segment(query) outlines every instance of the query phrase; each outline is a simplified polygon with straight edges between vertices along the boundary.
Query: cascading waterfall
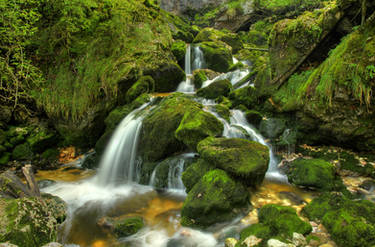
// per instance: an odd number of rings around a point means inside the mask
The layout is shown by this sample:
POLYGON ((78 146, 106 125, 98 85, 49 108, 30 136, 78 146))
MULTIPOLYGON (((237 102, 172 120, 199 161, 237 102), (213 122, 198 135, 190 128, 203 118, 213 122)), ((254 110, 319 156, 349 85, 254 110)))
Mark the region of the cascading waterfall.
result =
POLYGON ((239 69, 237 70, 223 74, 220 75, 216 77, 211 80, 206 80, 208 81, 203 82, 202 87, 203 88, 208 86, 214 82, 217 81, 227 79, 230 81, 233 86, 234 86, 247 76, 250 72, 250 70, 248 69, 239 69))
POLYGON ((189 44, 187 44, 185 56, 185 68, 186 80, 180 83, 177 89, 178 92, 191 93, 195 92, 194 91, 194 85, 192 82, 191 62, 191 45, 189 44))
POLYGON ((204 55, 202 51, 198 45, 194 47, 193 52, 194 52, 193 55, 194 60, 193 61, 193 71, 197 69, 201 69, 205 67, 205 64, 204 55))
POLYGON ((127 115, 118 126, 112 136, 105 150, 100 163, 99 174, 98 172, 97 180, 98 184, 105 186, 110 185, 114 185, 120 182, 137 182, 139 177, 137 170, 136 153, 137 151, 138 141, 143 119, 145 114, 141 111, 149 104, 145 104, 127 115))

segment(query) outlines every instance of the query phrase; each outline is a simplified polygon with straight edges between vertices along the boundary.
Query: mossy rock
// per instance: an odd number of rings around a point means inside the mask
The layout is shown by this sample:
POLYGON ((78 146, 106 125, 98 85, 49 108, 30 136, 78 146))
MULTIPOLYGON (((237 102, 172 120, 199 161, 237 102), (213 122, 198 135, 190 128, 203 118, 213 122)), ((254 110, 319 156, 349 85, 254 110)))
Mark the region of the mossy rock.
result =
POLYGON ((143 94, 139 96, 131 103, 123 106, 120 106, 111 111, 105 119, 104 121, 106 126, 106 132, 110 130, 114 130, 119 123, 131 112, 137 108, 150 101, 150 96, 147 94, 143 94))
MULTIPOLYGON (((157 164, 155 164, 152 173, 154 173, 154 180, 152 184, 148 183, 157 189, 166 189, 170 186, 174 186, 173 184, 169 184, 169 182, 173 183, 174 178, 178 178, 179 174, 178 173, 187 168, 190 167, 191 163, 195 161, 195 157, 191 156, 178 155, 180 156, 171 157, 157 164)), ((147 166, 152 167, 149 163, 147 166)))
POLYGON ((269 159, 269 152, 268 147, 256 142, 237 138, 219 138, 209 137, 198 144, 198 151, 202 158, 214 166, 224 170, 236 177, 248 185, 253 186, 259 185, 263 180, 268 167, 269 159))
POLYGON ((32 131, 33 127, 27 127, 11 126, 7 132, 6 133, 6 139, 11 145, 15 146, 19 144, 23 143, 26 138, 30 133, 32 131))
POLYGON ((235 90, 230 93, 229 98, 231 100, 233 107, 239 106, 240 105, 244 105, 246 108, 251 109, 255 107, 258 103, 258 101, 255 88, 250 86, 249 86, 235 90))
POLYGON ((199 89, 196 94, 198 95, 196 96, 203 97, 209 99, 215 99, 220 96, 228 96, 228 95, 232 89, 232 86, 229 80, 225 79, 224 80, 220 80, 212 82, 211 84, 204 88, 199 89))
POLYGON ((206 227, 218 222, 227 221, 233 219, 236 215, 235 211, 248 206, 249 194, 244 186, 231 179, 224 170, 216 169, 206 173, 194 186, 190 191, 183 205, 181 212, 181 224, 185 226, 198 227, 206 227))
POLYGON ((186 48, 187 46, 185 42, 181 40, 178 40, 174 42, 171 47, 171 50, 176 59, 180 65, 183 65, 184 60, 186 52, 186 48))
POLYGON ((215 106, 215 110, 219 115, 221 117, 227 121, 229 122, 230 120, 230 111, 228 106, 224 104, 218 104, 215 106))
POLYGON ((194 108, 185 113, 183 118, 178 128, 175 133, 176 138, 181 141, 191 149, 195 151, 198 143, 202 140, 209 136, 220 136, 224 129, 223 124, 213 115, 199 108, 194 108))
POLYGON ((274 139, 278 137, 283 133, 286 128, 286 120, 278 118, 269 118, 261 121, 260 125, 259 130, 262 134, 263 135, 268 138, 274 139))
POLYGON ((2 129, 0 129, 0 144, 1 146, 4 142, 5 144, 5 142, 7 138, 7 133, 2 129))
POLYGON ((61 222, 57 219, 61 219, 61 207, 57 201, 49 199, 35 198, 21 198, 19 199, 0 199, 0 221, 1 226, 0 242, 4 242, 8 241, 19 246, 28 247, 40 246, 57 240, 58 227, 61 222))
POLYGON ((227 31, 222 31, 212 28, 203 28, 197 35, 194 39, 193 43, 198 43, 210 41, 215 42, 220 41, 224 42, 230 46, 232 47, 233 53, 235 53, 241 49, 243 48, 243 43, 239 37, 235 33, 231 33, 227 31))
POLYGON ((11 157, 11 153, 7 152, 3 153, 2 153, 0 157, 0 165, 6 165, 9 161, 11 157))
POLYGON ((196 89, 200 89, 203 83, 204 82, 208 80, 207 76, 206 75, 205 70, 202 70, 198 69, 200 70, 195 70, 193 73, 193 80, 195 88, 196 89))
POLYGON ((147 93, 151 93, 154 92, 155 86, 155 82, 151 76, 143 76, 138 79, 138 81, 127 91, 126 96, 126 102, 129 103, 133 102, 134 100, 143 94, 147 93))
POLYGON ((40 153, 53 146, 57 144, 59 140, 59 139, 55 132, 48 129, 44 127, 40 126, 40 127, 35 128, 28 138, 26 140, 27 142, 30 146, 31 150, 35 153, 40 153))
POLYGON ((237 62, 237 63, 230 66, 229 71, 233 71, 243 69, 247 67, 246 65, 241 62, 237 62))
POLYGON ((338 193, 323 193, 320 197, 316 198, 301 211, 311 220, 321 221, 328 231, 335 242, 340 246, 347 246, 351 247, 360 246, 371 246, 375 244, 375 204, 366 200, 361 200, 353 201, 338 193))
POLYGON ((232 54, 230 49, 226 45, 221 42, 202 42, 204 43, 200 43, 200 47, 204 55, 205 60, 207 67, 207 68, 218 72, 227 72, 232 64, 233 64, 232 54))
POLYGON ((24 143, 24 144, 17 145, 12 152, 12 159, 17 160, 31 160, 33 156, 33 152, 32 152, 29 144, 28 143, 24 143))
POLYGON ((245 110, 245 115, 248 122, 256 127, 259 125, 263 118, 262 114, 260 112, 253 110, 247 110, 246 112, 245 110))
POLYGON ((271 239, 274 234, 272 231, 271 227, 265 224, 259 223, 251 225, 250 226, 243 229, 240 234, 240 240, 236 247, 245 247, 246 245, 242 243, 244 240, 250 236, 255 236, 263 240, 260 244, 261 246, 265 246, 266 240, 271 239))
POLYGON ((179 84, 179 83, 185 79, 185 73, 178 64, 177 64, 173 62, 168 62, 163 64, 162 64, 152 69, 144 71, 144 75, 149 75, 154 79, 155 83, 155 91, 158 92, 171 92, 175 91, 179 84))
POLYGON ((321 191, 329 191, 339 189, 343 186, 340 178, 336 176, 335 167, 331 164, 323 160, 319 159, 297 159, 290 164, 290 169, 288 172, 288 181, 293 184, 299 186, 311 188, 314 188, 321 191))
POLYGON ((202 106, 185 95, 180 93, 175 93, 167 97, 144 118, 141 131, 139 145, 139 153, 143 158, 144 161, 156 161, 161 160, 176 152, 183 151, 187 147, 175 137, 175 132, 179 126, 182 119, 186 112, 202 108, 202 106))
POLYGON ((123 237, 127 237, 132 235, 136 233, 143 227, 144 227, 144 222, 142 217, 132 217, 123 220, 115 221, 114 226, 114 232, 116 236, 116 237, 120 238, 123 237))
POLYGON ((209 163, 202 159, 198 159, 195 163, 191 164, 182 174, 182 180, 186 189, 187 194, 201 178, 208 172, 215 169, 215 167, 209 164, 209 163))
POLYGON ((12 117, 12 107, 7 106, 3 105, 1 105, 0 108, 0 122, 4 122, 5 124, 9 123, 12 117))

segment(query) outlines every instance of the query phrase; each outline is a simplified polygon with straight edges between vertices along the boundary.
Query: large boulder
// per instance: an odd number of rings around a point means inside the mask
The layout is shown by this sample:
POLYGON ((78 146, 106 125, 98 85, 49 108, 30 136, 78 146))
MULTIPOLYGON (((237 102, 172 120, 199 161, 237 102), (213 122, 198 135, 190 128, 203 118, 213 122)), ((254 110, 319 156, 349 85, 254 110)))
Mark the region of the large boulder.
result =
POLYGON ((198 151, 202 158, 214 166, 224 170, 241 180, 248 185, 255 186, 260 184, 263 180, 268 167, 269 159, 269 152, 268 147, 256 142, 237 138, 219 138, 209 137, 198 144, 198 151))
POLYGON ((179 126, 182 119, 187 111, 196 110, 203 106, 194 101, 184 94, 176 93, 163 99, 163 101, 148 114, 143 121, 139 144, 139 154, 143 159, 145 161, 157 161, 167 157, 172 154, 183 150, 187 147, 175 137, 175 132, 179 126))
POLYGON ((53 198, 51 197, 46 199, 34 197, 35 198, 25 198, 13 199, 0 199, 0 242, 4 242, 8 241, 19 246, 28 247, 41 246, 57 239, 58 227, 61 222, 65 219, 66 211, 66 205, 59 199, 53 198))
POLYGON ((234 53, 238 53, 236 52, 243 48, 243 44, 241 40, 237 34, 226 31, 220 31, 213 28, 204 28, 198 33, 193 42, 195 43, 199 43, 203 42, 212 41, 214 42, 219 41, 225 42, 227 44, 232 47, 233 54, 234 53))
POLYGON ((288 181, 293 184, 299 186, 305 187, 312 188, 323 191, 330 191, 340 189, 344 188, 343 187, 341 180, 336 174, 335 167, 330 163, 320 159, 297 159, 290 164, 290 169, 288 172, 288 181))
POLYGON ((197 96, 202 97, 209 99, 215 99, 220 96, 228 96, 228 95, 232 88, 232 85, 230 81, 226 79, 222 80, 215 81, 206 87, 202 88, 197 91, 197 96))
POLYGON ((198 109, 194 111, 190 111, 186 112, 178 128, 175 133, 176 138, 181 141, 191 149, 196 151, 196 147, 199 142, 209 136, 220 136, 222 133, 224 128, 222 123, 214 116, 212 114, 202 110, 198 108, 198 109))
POLYGON ((234 107, 242 105, 248 108, 249 109, 251 109, 258 105, 258 100, 256 94, 256 89, 251 86, 247 86, 242 88, 235 90, 230 93, 229 98, 231 101, 234 107))
POLYGON ((145 93, 150 93, 154 92, 155 87, 155 83, 151 76, 143 76, 138 79, 138 81, 127 91, 126 95, 126 99, 127 103, 131 103, 132 102, 138 97, 145 93))
POLYGON ((182 174, 182 180, 186 189, 186 192, 188 192, 193 188, 195 184, 197 184, 202 177, 208 172, 215 169, 216 168, 204 160, 202 159, 198 159, 195 163, 191 164, 182 174))
POLYGON ((170 62, 168 62, 164 63, 154 68, 144 71, 144 75, 149 75, 154 79, 155 83, 155 91, 158 92, 171 92, 175 91, 179 84, 179 83, 185 79, 185 73, 177 63, 168 61, 170 62))
POLYGON ((204 55, 205 61, 208 69, 211 69, 218 72, 227 72, 232 64, 233 62, 231 48, 223 42, 214 42, 210 41, 208 42, 204 42, 200 43, 200 47, 204 55))
POLYGON ((350 247, 361 246, 373 246, 375 243, 375 203, 365 200, 359 200, 353 201, 345 197, 338 193, 323 193, 320 197, 316 198, 301 211, 311 220, 316 221, 321 221, 328 231, 335 242, 340 246, 346 246, 350 247))
POLYGON ((185 226, 190 226, 207 227, 217 222, 221 222, 229 220, 236 216, 240 212, 239 209, 247 207, 249 198, 249 194, 244 186, 236 182, 230 177, 226 173, 224 170, 216 169, 205 174, 199 181, 190 191, 183 205, 181 213, 181 224, 185 226))
MULTIPOLYGON (((259 223, 251 225, 243 230, 240 234, 240 242, 242 243, 250 236, 255 236, 263 241, 260 246, 266 246, 267 240, 274 238, 279 239, 286 241, 292 239, 293 233, 297 233, 305 235, 309 234, 312 230, 311 225, 307 222, 304 221, 297 216, 295 209, 289 207, 272 204, 268 204, 259 209, 259 223)), ((241 247, 246 245, 242 244, 241 247)))

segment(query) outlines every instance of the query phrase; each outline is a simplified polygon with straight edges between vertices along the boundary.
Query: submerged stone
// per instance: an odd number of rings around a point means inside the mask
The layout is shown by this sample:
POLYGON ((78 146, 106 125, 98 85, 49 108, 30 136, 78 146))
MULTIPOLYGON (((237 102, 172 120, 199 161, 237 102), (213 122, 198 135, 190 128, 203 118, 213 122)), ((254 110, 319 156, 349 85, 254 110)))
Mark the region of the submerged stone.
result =
POLYGON ((126 102, 129 103, 133 102, 134 100, 140 96, 145 93, 150 93, 154 92, 155 86, 155 82, 151 76, 143 76, 138 79, 138 81, 127 91, 126 96, 126 102))
POLYGON ((268 147, 256 142, 237 138, 219 138, 209 137, 198 144, 198 151, 202 158, 212 165, 228 172, 248 185, 253 186, 259 185, 263 180, 268 167, 269 159, 269 152, 268 147))
POLYGON ((198 108, 194 110, 188 111, 185 113, 183 118, 178 128, 175 133, 176 138, 181 141, 191 149, 195 151, 198 143, 202 140, 209 136, 218 136, 222 134, 224 128, 222 123, 216 117, 209 113, 198 108))
POLYGON ((228 176, 225 171, 218 169, 207 172, 190 191, 183 205, 181 212, 181 224, 185 226, 206 227, 218 222, 228 221, 234 217, 239 213, 241 208, 246 208, 248 204, 249 194, 245 187, 228 176))
POLYGON ((115 235, 119 238, 123 237, 127 237, 136 233, 144 226, 144 222, 142 217, 132 217, 123 220, 115 221, 113 226, 115 235))

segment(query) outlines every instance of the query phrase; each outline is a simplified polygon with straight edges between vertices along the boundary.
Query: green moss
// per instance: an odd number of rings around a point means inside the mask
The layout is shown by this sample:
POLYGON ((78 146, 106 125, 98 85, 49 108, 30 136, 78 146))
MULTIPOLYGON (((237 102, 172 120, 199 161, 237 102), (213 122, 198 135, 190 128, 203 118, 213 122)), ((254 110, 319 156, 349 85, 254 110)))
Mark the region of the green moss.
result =
POLYGON ((140 136, 139 152, 145 161, 157 161, 167 157, 167 156, 185 149, 185 145, 175 137, 175 132, 180 124, 181 121, 187 111, 194 109, 201 108, 202 106, 183 94, 175 93, 166 98, 146 116, 143 122, 142 128, 140 136))
POLYGON ((220 96, 227 96, 230 92, 232 88, 232 86, 229 80, 225 79, 223 80, 215 81, 206 87, 200 89, 196 92, 197 96, 202 97, 209 99, 215 99, 220 96))
POLYGON ((9 161, 11 157, 11 153, 7 152, 3 153, 0 157, 0 165, 6 165, 9 161))
POLYGON ((258 126, 262 120, 263 118, 262 114, 257 111, 253 110, 246 110, 245 113, 246 118, 249 123, 255 125, 253 126, 258 126))
POLYGON ((190 190, 191 190, 198 181, 209 171, 213 170, 215 168, 214 167, 202 159, 198 159, 196 163, 191 164, 182 174, 182 180, 185 186, 187 194, 190 190))
POLYGON ((59 150, 52 148, 46 150, 41 154, 41 158, 48 160, 56 160, 58 158, 59 154, 59 150))
POLYGON ((175 91, 178 86, 179 83, 185 79, 185 73, 181 68, 179 65, 174 62, 169 61, 163 63, 158 66, 148 70, 145 70, 144 73, 145 75, 149 75, 154 79, 155 83, 155 91, 158 92, 171 92, 175 91))
POLYGON ((267 147, 259 143, 237 138, 219 138, 209 137, 199 143, 197 149, 202 158, 214 166, 224 170, 241 180, 248 185, 256 186, 262 182, 266 171, 268 167, 269 157, 269 152, 267 147))
POLYGON ((218 104, 216 105, 215 106, 215 110, 219 115, 219 116, 223 118, 229 122, 230 120, 230 112, 229 107, 224 104, 218 104))
POLYGON ((232 219, 236 214, 233 209, 246 207, 248 203, 249 195, 244 186, 237 183, 233 180, 222 170, 217 169, 207 172, 190 191, 183 205, 181 213, 181 224, 185 226, 205 227, 213 224, 217 222, 223 222, 232 219))
POLYGON ((176 59, 181 65, 184 60, 186 51, 186 43, 184 41, 178 40, 174 42, 171 47, 171 50, 176 59))
POLYGON ((270 226, 267 225, 262 223, 258 223, 250 226, 242 230, 240 234, 240 239, 241 243, 243 241, 248 237, 252 235, 254 235, 258 238, 264 239, 265 240, 270 239, 273 234, 271 230, 270 226))
POLYGON ((194 80, 193 78, 195 88, 197 89, 201 88, 201 87, 203 83, 204 82, 208 80, 208 79, 204 71, 205 70, 196 70, 193 72, 194 80))
POLYGON ((198 43, 210 41, 215 42, 220 41, 224 42, 230 46, 231 46, 234 53, 243 48, 243 44, 242 42, 237 35, 228 31, 224 30, 219 31, 213 28, 203 28, 198 34, 195 38, 193 42, 198 43))
POLYGON ((232 64, 233 63, 232 54, 230 48, 225 43, 221 42, 215 42, 209 41, 211 42, 206 42, 200 43, 200 47, 204 55, 206 64, 208 69, 211 69, 218 72, 227 72, 232 64))
POLYGON ((231 100, 233 108, 240 105, 243 105, 249 109, 253 108, 257 105, 258 101, 256 94, 256 90, 254 87, 248 86, 243 88, 235 90, 234 91, 230 93, 229 98, 231 100))
POLYGON ((40 126, 40 127, 35 128, 28 138, 26 140, 28 144, 29 144, 32 151, 36 153, 40 153, 47 149, 48 148, 53 146, 56 145, 59 140, 55 132, 48 129, 40 126))
POLYGON ((279 137, 284 131, 286 128, 286 120, 278 118, 268 118, 270 119, 265 119, 261 121, 259 128, 260 131, 265 137, 274 139, 275 138, 279 137))
POLYGON ((114 231, 115 235, 119 238, 123 237, 127 237, 136 233, 141 229, 144 225, 143 219, 140 217, 131 217, 133 218, 128 218, 124 220, 118 221, 115 222, 114 227, 114 231))
POLYGON ((185 113, 183 118, 180 124, 175 133, 176 138, 181 141, 191 149, 196 151, 196 147, 199 142, 209 136, 217 136, 222 134, 224 128, 222 123, 214 116, 212 114, 197 108, 189 110, 185 113))
POLYGON ((353 201, 337 193, 325 193, 314 200, 304 208, 302 212, 308 216, 310 220, 321 220, 323 224, 331 235, 334 241, 341 246, 372 246, 375 242, 375 206, 372 202, 364 200, 357 201, 353 201))
POLYGON ((323 160, 319 159, 299 159, 291 162, 291 168, 288 173, 288 181, 296 185, 305 187, 314 188, 318 190, 327 191, 342 189, 343 187, 342 183, 340 178, 335 176, 335 167, 331 164, 323 160))
POLYGON ((155 88, 155 81, 149 76, 142 76, 127 92, 126 95, 126 99, 127 103, 130 103, 140 96, 145 93, 153 93, 155 88))
POLYGON ((12 158, 15 160, 28 160, 32 159, 33 154, 30 147, 28 143, 23 143, 25 144, 21 144, 15 147, 12 153, 12 158))

